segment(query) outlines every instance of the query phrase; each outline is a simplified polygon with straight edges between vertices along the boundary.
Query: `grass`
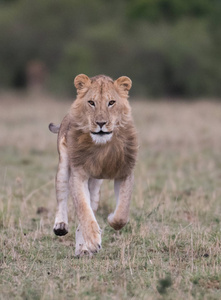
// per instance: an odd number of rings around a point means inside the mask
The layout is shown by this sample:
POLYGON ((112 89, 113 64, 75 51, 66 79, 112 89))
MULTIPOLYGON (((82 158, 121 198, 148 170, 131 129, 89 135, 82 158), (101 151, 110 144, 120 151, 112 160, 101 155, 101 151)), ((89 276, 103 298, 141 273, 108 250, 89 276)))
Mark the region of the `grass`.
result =
POLYGON ((102 187, 100 204, 97 217, 103 231, 102 251, 92 259, 86 258, 78 259, 74 257, 74 234, 77 223, 71 200, 69 206, 70 233, 64 237, 55 237, 52 231, 56 206, 54 182, 58 158, 56 147, 56 137, 47 128, 49 122, 59 123, 69 108, 70 101, 61 102, 45 97, 26 97, 5 94, 0 96, 0 228, 0 299, 184 299, 221 299, 221 155, 221 103, 202 101, 194 103, 176 102, 152 102, 132 101, 133 113, 140 140, 139 158, 135 172, 135 184, 131 208, 131 216, 129 224, 118 233, 107 225, 107 216, 114 208, 113 183, 106 181, 102 187))

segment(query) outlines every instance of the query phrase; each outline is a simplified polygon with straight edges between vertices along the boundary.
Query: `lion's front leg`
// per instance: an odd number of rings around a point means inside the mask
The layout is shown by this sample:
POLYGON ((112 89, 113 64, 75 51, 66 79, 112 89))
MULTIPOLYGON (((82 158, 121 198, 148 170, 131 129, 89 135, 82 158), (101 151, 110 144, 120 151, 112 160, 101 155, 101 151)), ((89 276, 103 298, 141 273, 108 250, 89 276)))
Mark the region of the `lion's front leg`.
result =
POLYGON ((101 247, 101 231, 97 222, 94 214, 90 204, 90 195, 88 186, 88 182, 89 178, 88 179, 82 171, 72 169, 71 174, 70 183, 71 195, 73 199, 76 211, 79 221, 79 226, 77 230, 80 229, 76 233, 76 249, 75 253, 78 255, 81 255, 80 251, 81 245, 80 246, 77 244, 82 244, 83 240, 85 242, 83 246, 87 248, 82 250, 84 251, 88 250, 89 253, 94 253, 98 251, 101 247))
POLYGON ((55 234, 60 236, 64 235, 68 233, 68 222, 67 203, 69 191, 69 168, 68 157, 66 141, 65 136, 60 139, 59 144, 59 162, 58 169, 56 177, 56 191, 57 205, 57 209, 54 226, 54 232, 55 234))
POLYGON ((79 257, 81 257, 85 255, 89 255, 90 257, 94 254, 87 248, 86 243, 84 239, 80 225, 78 225, 75 235, 76 244, 75 245, 75 255, 79 257))
POLYGON ((115 195, 117 203, 115 211, 108 216, 108 221, 111 227, 112 227, 116 230, 120 230, 123 226, 125 226, 129 219, 129 213, 130 203, 132 192, 134 178, 133 177, 133 173, 126 178, 127 179, 121 180, 117 179, 114 183, 115 195))
MULTIPOLYGON (((98 179, 90 178, 88 182, 88 186, 90 195, 90 204, 93 211, 96 212, 98 207, 99 199, 100 188, 103 181, 103 180, 98 179)), ((76 241, 75 251, 75 255, 78 256, 88 255, 91 256, 91 254, 89 250, 87 248, 85 240, 84 240, 81 228, 81 226, 79 225, 76 231, 75 237, 76 241)))

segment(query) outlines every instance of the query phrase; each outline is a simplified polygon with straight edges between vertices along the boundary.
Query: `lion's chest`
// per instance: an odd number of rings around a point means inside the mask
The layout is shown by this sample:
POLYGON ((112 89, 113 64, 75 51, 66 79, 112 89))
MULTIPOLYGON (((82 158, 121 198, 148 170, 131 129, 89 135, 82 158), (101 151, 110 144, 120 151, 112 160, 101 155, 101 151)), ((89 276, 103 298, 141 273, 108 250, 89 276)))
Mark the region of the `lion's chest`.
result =
POLYGON ((93 147, 86 152, 85 159, 83 165, 84 170, 90 175, 88 176, 101 179, 112 179, 123 175, 122 173, 125 163, 125 159, 124 150, 122 145, 118 145, 104 145, 93 147))
POLYGON ((124 177, 122 173, 125 163, 125 159, 123 150, 116 149, 116 146, 113 150, 109 149, 109 151, 101 151, 104 149, 99 149, 101 150, 97 153, 89 154, 88 159, 86 160, 84 168, 89 172, 90 176, 95 178, 106 179, 112 179, 118 177, 124 177))
POLYGON ((135 164, 134 145, 136 146, 136 140, 134 139, 126 140, 121 138, 113 137, 111 141, 105 144, 98 145, 93 143, 89 135, 85 134, 78 137, 75 135, 70 135, 68 139, 68 143, 69 155, 70 163, 75 167, 82 167, 87 174, 91 177, 101 179, 106 179, 123 178, 129 175, 135 164))
POLYGON ((125 177, 124 171, 126 163, 124 150, 122 145, 102 145, 99 147, 98 145, 94 146, 93 145, 90 147, 88 147, 83 150, 73 147, 72 151, 70 154, 71 163, 76 167, 81 166, 90 177, 102 179, 111 179, 119 177, 125 177))

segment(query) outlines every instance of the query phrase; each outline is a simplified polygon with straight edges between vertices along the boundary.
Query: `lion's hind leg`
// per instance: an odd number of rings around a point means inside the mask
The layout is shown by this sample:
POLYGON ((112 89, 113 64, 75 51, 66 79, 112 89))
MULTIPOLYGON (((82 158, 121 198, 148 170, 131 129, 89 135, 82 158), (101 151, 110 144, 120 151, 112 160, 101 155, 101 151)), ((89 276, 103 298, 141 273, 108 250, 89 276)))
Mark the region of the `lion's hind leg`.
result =
POLYGON ((98 207, 99 201, 100 188, 103 181, 104 180, 100 179, 90 178, 89 180, 88 187, 89 185, 90 198, 91 208, 92 208, 94 212, 96 212, 98 207))
POLYGON ((60 139, 58 146, 59 148, 59 162, 58 169, 56 177, 56 190, 57 206, 57 210, 55 219, 54 228, 53 229, 55 234, 60 236, 64 235, 68 233, 68 222, 67 203, 69 192, 69 168, 68 157, 66 141, 65 136, 60 139))
POLYGON ((130 203, 133 185, 133 176, 131 173, 126 179, 122 180, 115 180, 115 195, 117 203, 115 211, 108 216, 108 222, 112 228, 113 227, 115 230, 119 230, 124 226, 125 226, 129 219, 129 213, 130 203))

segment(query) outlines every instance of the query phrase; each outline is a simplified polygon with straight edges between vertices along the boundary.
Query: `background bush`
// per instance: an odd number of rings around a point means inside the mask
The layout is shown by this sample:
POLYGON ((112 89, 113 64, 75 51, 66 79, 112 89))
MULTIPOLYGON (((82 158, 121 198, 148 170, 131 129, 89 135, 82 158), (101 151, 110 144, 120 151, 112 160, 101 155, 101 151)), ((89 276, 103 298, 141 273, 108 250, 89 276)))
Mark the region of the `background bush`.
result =
POLYGON ((115 78, 122 75, 127 75, 132 78, 134 85, 133 92, 138 95, 155 96, 219 96, 221 91, 220 83, 221 79, 221 22, 220 18, 221 4, 220 0, 133 0, 127 1, 83 0, 40 0, 36 1, 20 0, 0 1, 0 39, 1 43, 0 52, 0 88, 25 87, 26 83, 25 73, 28 62, 32 60, 39 60, 45 64, 49 73, 47 87, 54 92, 73 93, 72 81, 78 73, 85 73, 90 76, 103 73, 115 78))

